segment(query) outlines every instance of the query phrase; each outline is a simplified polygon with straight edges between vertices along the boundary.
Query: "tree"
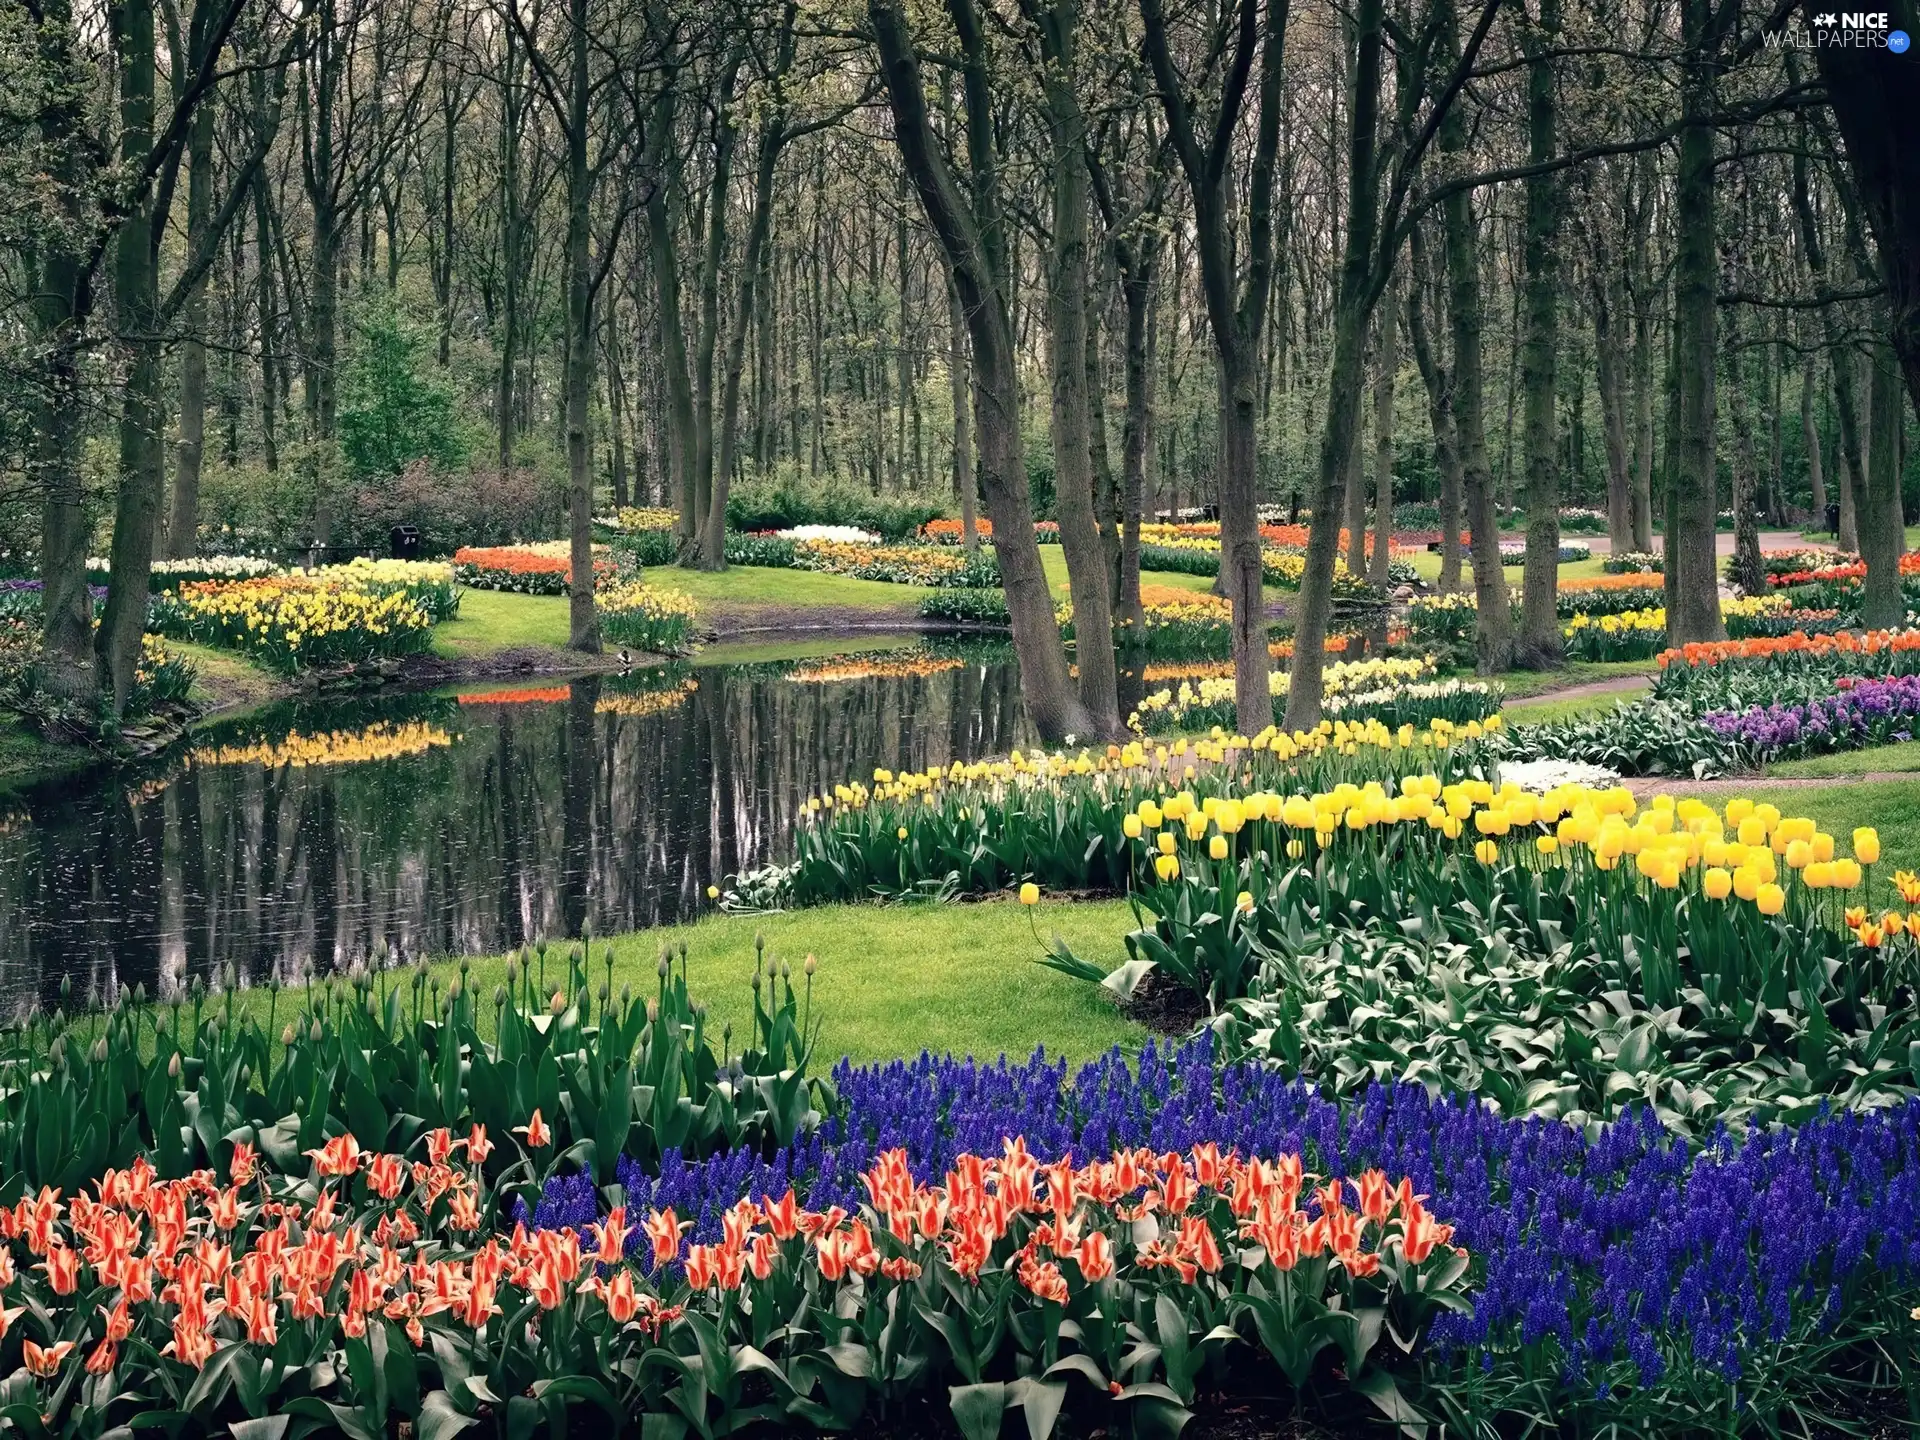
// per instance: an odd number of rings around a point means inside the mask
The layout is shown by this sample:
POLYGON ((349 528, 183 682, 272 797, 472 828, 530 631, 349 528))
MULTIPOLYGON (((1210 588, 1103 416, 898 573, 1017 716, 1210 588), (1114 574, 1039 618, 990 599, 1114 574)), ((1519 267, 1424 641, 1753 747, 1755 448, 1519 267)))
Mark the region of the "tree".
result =
POLYGON ((1201 54, 1231 48, 1204 149, 1200 133, 1207 119, 1198 114, 1174 60, 1163 0, 1139 0, 1147 51, 1174 152, 1187 179, 1203 297, 1212 337, 1218 388, 1220 581, 1231 606, 1236 708, 1242 729, 1257 732, 1271 713, 1262 547, 1257 510, 1258 365, 1273 276, 1273 179, 1279 145, 1288 0, 1242 0, 1228 12, 1232 37, 1201 36, 1201 54), (1254 148, 1247 180, 1244 243, 1239 243, 1229 202, 1230 160, 1257 53, 1259 66, 1254 148))
POLYGON ((946 0, 961 56, 962 120, 967 160, 965 187, 942 153, 932 130, 920 68, 900 0, 869 0, 869 15, 893 120, 895 144, 958 288, 971 340, 974 426, 981 489, 986 499, 1029 714, 1039 734, 1051 740, 1089 732, 1089 716, 1070 682, 1037 543, 1020 439, 1020 402, 998 156, 995 149, 992 89, 984 36, 973 0, 946 0))

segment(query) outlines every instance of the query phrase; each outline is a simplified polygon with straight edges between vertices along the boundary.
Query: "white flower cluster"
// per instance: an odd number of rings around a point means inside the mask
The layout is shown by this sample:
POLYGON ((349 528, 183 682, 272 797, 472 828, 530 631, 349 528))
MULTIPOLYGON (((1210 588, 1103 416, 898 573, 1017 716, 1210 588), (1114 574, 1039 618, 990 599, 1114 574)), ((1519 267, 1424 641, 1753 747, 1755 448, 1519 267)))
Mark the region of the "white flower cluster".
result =
POLYGON ((780 538, 797 541, 815 540, 844 543, 879 544, 882 538, 878 535, 853 526, 810 524, 776 532, 780 538))
POLYGON ((1578 786, 1594 789, 1608 788, 1618 784, 1622 776, 1607 767, 1580 762, 1554 759, 1502 762, 1498 765, 1498 778, 1502 785, 1510 783, 1525 791, 1542 794, 1561 786, 1578 786))
MULTIPOLYGON (((279 573, 281 567, 273 560, 263 557, 243 555, 217 555, 208 557, 191 557, 180 559, 160 559, 152 562, 151 571, 155 574, 187 574, 223 579, 251 579, 279 573)), ((87 562, 89 571, 110 572, 110 559, 103 557, 92 557, 87 562)))

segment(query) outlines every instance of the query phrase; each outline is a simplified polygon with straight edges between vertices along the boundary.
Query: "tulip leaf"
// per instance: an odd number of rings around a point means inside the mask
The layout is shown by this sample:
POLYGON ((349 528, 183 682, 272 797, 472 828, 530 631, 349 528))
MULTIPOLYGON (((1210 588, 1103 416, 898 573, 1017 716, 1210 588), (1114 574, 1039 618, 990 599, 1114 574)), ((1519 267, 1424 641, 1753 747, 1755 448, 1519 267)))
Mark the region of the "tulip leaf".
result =
POLYGON ((949 1387, 950 1406, 956 1423, 964 1440, 997 1440, 1008 1401, 1008 1386, 1001 1382, 949 1387))
MULTIPOLYGON (((291 1416, 287 1414, 231 1422, 228 1427, 235 1440, 281 1440, 291 1422, 291 1416)), ((426 1440, 434 1440, 430 1435, 426 1440)))

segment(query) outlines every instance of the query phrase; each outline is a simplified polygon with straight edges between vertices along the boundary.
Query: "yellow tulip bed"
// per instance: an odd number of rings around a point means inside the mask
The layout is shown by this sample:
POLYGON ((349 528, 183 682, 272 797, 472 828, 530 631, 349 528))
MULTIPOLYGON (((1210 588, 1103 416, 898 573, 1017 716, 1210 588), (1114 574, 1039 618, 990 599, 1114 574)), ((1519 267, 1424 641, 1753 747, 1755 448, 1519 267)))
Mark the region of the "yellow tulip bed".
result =
POLYGON ((440 564, 394 561, 358 561, 347 565, 245 580, 194 582, 154 598, 149 627, 170 637, 242 650, 283 673, 357 665, 417 653, 427 648, 433 625, 458 608, 450 567, 440 564))
POLYGON ((1402 1075, 1493 1098, 1500 1106, 1580 1117, 1615 1114, 1637 1099, 1679 1124, 1819 1102, 1874 1105, 1915 1092, 1920 1019, 1897 999, 1920 979, 1920 877, 1878 873, 1879 835, 1867 828, 1839 837, 1768 805, 1559 784, 1539 795, 1502 781, 1486 739, 1498 718, 1486 725, 1324 724, 1315 730, 1032 756, 848 782, 810 800, 781 898, 794 904, 844 900, 941 884, 963 893, 1035 887, 1022 898, 1102 890, 1130 895, 1138 918, 1124 966, 1110 972, 1053 943, 1048 963, 1128 997, 1145 982, 1182 991, 1233 1040, 1340 1089, 1402 1075))

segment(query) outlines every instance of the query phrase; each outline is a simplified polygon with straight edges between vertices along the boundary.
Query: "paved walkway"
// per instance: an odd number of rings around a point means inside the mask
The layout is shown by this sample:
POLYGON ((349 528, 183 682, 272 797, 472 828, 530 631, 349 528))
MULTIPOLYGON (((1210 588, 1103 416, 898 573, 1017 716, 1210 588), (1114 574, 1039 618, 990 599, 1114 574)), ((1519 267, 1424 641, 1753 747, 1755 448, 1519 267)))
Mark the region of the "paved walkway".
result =
MULTIPOLYGON (((1762 550, 1801 548, 1836 548, 1829 542, 1804 539, 1798 531, 1771 530, 1759 532, 1759 543, 1762 550)), ((1562 536, 1565 543, 1578 543, 1588 545, 1595 556, 1610 554, 1612 550, 1611 541, 1607 535, 1578 535, 1569 533, 1562 536)), ((1716 552, 1720 557, 1733 554, 1735 537, 1732 531, 1716 532, 1716 552)), ((1663 536, 1656 533, 1653 537, 1653 553, 1663 552, 1663 536)))

